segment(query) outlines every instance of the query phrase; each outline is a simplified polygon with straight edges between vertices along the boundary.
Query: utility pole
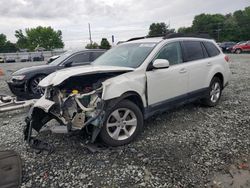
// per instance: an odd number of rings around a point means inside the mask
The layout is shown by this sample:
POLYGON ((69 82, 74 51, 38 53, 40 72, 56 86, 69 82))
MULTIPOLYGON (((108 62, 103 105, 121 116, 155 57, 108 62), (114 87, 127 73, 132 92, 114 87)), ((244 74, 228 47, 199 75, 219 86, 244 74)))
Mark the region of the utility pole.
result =
POLYGON ((217 23, 217 42, 219 42, 220 36, 220 31, 221 31, 220 27, 221 23, 217 23))
POLYGON ((90 44, 92 45, 92 39, 91 34, 90 23, 88 23, 89 33, 90 44))
POLYGON ((114 41, 115 43, 114 39, 114 35, 112 35, 112 46, 114 46, 114 41))

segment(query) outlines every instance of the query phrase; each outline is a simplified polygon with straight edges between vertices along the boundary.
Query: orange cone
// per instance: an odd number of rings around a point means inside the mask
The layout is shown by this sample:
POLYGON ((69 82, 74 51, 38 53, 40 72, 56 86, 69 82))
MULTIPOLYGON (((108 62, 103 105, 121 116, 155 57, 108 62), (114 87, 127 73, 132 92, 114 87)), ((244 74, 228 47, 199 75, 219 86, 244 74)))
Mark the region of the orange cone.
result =
POLYGON ((4 72, 0 67, 0 76, 4 76, 4 72))

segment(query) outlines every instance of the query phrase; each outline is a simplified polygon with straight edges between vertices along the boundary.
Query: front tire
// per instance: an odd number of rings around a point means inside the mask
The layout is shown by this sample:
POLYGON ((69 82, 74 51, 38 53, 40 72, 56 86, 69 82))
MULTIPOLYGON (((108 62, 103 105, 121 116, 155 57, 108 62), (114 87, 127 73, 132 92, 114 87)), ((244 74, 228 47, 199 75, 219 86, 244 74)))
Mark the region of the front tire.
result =
POLYGON ((213 107, 217 105, 218 104, 221 97, 223 84, 222 83, 221 79, 217 78, 219 77, 214 77, 211 82, 209 88, 206 98, 203 101, 204 104, 210 107, 213 107))
POLYGON ((37 76, 36 76, 30 80, 29 85, 29 91, 30 91, 33 98, 40 98, 44 93, 44 89, 40 87, 38 86, 40 85, 38 85, 41 80, 47 76, 45 75, 39 75, 37 76))
POLYGON ((143 116, 141 111, 137 105, 128 100, 123 100, 117 104, 111 109, 107 112, 105 119, 104 124, 100 133, 100 137, 104 143, 110 146, 119 146, 127 144, 134 140, 142 130, 143 126, 143 116))

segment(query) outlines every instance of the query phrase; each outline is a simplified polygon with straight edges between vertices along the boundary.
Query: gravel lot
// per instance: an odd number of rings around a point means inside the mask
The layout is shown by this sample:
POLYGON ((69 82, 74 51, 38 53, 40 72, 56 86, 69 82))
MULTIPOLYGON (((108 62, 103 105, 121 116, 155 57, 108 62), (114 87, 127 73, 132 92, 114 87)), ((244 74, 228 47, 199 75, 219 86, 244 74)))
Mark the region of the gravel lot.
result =
MULTIPOLYGON (((14 149, 20 153, 24 162, 22 187, 202 187, 206 186, 211 187, 250 187, 250 72, 250 54, 230 55, 232 76, 230 84, 224 91, 220 104, 214 108, 205 108, 198 103, 186 105, 150 119, 146 123, 144 131, 135 142, 123 147, 111 148, 95 153, 89 152, 83 145, 84 139, 79 135, 57 135, 49 133, 43 133, 39 136, 57 147, 55 152, 49 155, 43 154, 37 154, 28 147, 23 140, 22 130, 26 111, 22 111, 0 114, 0 149, 14 149)), ((4 81, 8 77, 10 72, 23 66, 30 66, 30 63, 0 64, 8 76, 0 78, 0 92, 10 93, 4 81)))

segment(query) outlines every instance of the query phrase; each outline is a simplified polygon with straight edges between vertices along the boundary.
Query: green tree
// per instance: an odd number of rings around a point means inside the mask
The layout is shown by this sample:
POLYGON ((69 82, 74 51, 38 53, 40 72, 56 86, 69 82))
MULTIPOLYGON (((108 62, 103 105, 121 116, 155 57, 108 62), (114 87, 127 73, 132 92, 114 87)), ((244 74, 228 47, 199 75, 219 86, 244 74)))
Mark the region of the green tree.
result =
POLYGON ((2 48, 5 44, 7 41, 6 35, 2 34, 0 34, 0 48, 2 48))
POLYGON ((161 22, 162 23, 152 23, 149 28, 149 31, 148 36, 159 36, 166 35, 172 33, 176 32, 175 31, 174 29, 169 29, 169 25, 168 27, 165 23, 161 22))
POLYGON ((56 31, 54 31, 51 27, 47 27, 37 26, 39 27, 28 29, 26 29, 27 39, 28 39, 29 47, 32 51, 33 50, 37 47, 42 47, 46 49, 47 50, 49 50, 57 48, 63 48, 64 46, 64 44, 62 40, 62 33, 60 30, 56 31))
POLYGON ((17 48, 15 43, 11 43, 10 41, 7 41, 4 46, 4 49, 2 51, 3 53, 7 53, 16 52, 18 51, 18 48, 17 48))
POLYGON ((84 47, 87 49, 98 49, 99 47, 99 45, 95 42, 91 44, 88 44, 84 47))
POLYGON ((24 35, 21 29, 15 31, 15 36, 17 39, 17 40, 16 44, 18 48, 22 49, 29 48, 29 45, 27 37, 24 35))
POLYGON ((11 41, 7 41, 7 39, 6 35, 2 34, 0 34, 0 53, 16 52, 17 50, 17 48, 15 44, 10 42, 11 41))
POLYGON ((241 11, 241 10, 234 12, 234 14, 233 15, 236 21, 238 28, 239 38, 242 40, 249 40, 250 38, 250 31, 249 33, 250 29, 250 6, 248 7, 246 7, 245 10, 241 11))
POLYGON ((107 49, 107 50, 111 48, 111 46, 108 40, 106 39, 108 38, 102 38, 100 46, 101 49, 107 49))
POLYGON ((18 30, 15 32, 15 36, 16 36, 18 40, 17 43, 18 47, 23 48, 27 48, 31 50, 33 50, 37 47, 42 47, 46 49, 47 50, 51 50, 57 48, 63 48, 64 46, 64 44, 62 40, 62 33, 60 30, 56 31, 53 28, 49 27, 45 27, 39 26, 35 28, 29 28, 25 30, 26 34, 25 36, 22 31, 23 30, 18 30))
POLYGON ((223 24, 225 20, 225 16, 224 16, 220 14, 216 14, 212 15, 208 14, 202 14, 195 16, 192 27, 192 30, 196 33, 207 33, 214 38, 218 40, 220 40, 220 36, 219 36, 221 29, 222 27, 223 29, 223 24))
POLYGON ((192 27, 181 27, 178 29, 178 33, 192 33, 193 31, 192 32, 192 27))

